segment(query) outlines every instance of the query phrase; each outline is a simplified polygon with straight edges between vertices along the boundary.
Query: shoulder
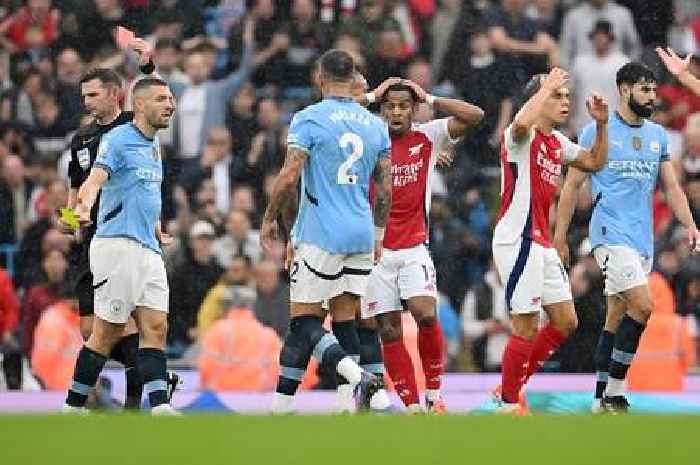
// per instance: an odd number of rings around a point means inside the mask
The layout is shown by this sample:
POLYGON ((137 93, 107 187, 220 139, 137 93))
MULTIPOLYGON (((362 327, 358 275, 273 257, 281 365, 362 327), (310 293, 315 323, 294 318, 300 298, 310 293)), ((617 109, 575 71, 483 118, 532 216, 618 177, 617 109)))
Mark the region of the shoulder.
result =
POLYGON ((554 130, 553 129, 552 134, 562 145, 566 143, 570 143, 572 142, 570 138, 559 131, 558 130, 554 130))
POLYGON ((644 131, 656 137, 660 137, 666 140, 667 136, 667 132, 665 128, 661 125, 655 122, 649 120, 645 120, 644 131))
POLYGON ((117 141, 122 139, 126 137, 132 136, 134 132, 130 124, 122 124, 111 129, 105 134, 103 140, 108 139, 111 141, 117 141))

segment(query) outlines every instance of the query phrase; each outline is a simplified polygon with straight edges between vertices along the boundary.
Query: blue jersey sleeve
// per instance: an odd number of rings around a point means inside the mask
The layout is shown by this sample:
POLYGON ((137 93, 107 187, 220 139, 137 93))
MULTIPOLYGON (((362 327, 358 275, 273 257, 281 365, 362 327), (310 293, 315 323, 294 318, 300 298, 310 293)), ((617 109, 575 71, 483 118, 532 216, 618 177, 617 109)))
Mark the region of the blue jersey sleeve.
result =
POLYGON ((114 133, 110 132, 102 137, 94 164, 94 166, 98 166, 104 168, 109 174, 111 176, 123 167, 124 163, 120 148, 119 139, 114 133))
POLYGON ((587 150, 589 150, 593 145, 596 135, 596 131, 595 124, 589 124, 582 130, 579 136, 579 140, 578 142, 580 146, 587 150))
POLYGON ((289 148, 297 148, 310 154, 313 144, 313 136, 312 132, 313 128, 313 124, 309 119, 304 117, 297 113, 292 120, 288 133, 287 142, 289 148))

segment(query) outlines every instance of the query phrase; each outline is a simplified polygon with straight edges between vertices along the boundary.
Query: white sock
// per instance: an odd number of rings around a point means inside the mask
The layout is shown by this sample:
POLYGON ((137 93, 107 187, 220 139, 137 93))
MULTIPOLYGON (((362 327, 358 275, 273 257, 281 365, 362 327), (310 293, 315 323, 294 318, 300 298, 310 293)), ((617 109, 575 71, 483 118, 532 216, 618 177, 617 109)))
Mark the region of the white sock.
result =
POLYGON ((276 392, 273 398, 271 410, 273 414, 283 414, 288 413, 292 411, 292 407, 294 396, 292 395, 287 395, 276 392))
POLYGON ((336 368, 337 372, 345 378, 353 387, 360 382, 362 375, 362 370, 357 363, 354 362, 350 357, 346 356, 337 364, 336 368))
POLYGON ((337 386, 337 391, 336 408, 338 413, 355 413, 355 401, 353 396, 354 392, 354 386, 349 384, 342 384, 337 386))
POLYGON ((426 389, 425 393, 427 401, 433 402, 433 401, 441 399, 441 393, 439 389, 426 389))
POLYGON ((380 389, 370 398, 370 409, 375 410, 384 410, 390 407, 391 402, 385 389, 380 389))
POLYGON ((625 379, 617 379, 609 377, 605 392, 605 397, 612 397, 617 396, 624 395, 625 389, 625 379))

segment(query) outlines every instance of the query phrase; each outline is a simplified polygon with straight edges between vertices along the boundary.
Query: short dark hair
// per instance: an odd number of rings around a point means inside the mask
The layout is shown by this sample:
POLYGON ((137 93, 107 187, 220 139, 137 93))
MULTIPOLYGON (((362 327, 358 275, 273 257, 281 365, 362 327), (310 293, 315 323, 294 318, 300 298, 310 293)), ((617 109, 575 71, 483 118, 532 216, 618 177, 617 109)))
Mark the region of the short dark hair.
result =
POLYGON ((354 61, 351 55, 345 51, 337 49, 331 49, 324 53, 319 60, 319 68, 322 76, 333 81, 346 82, 352 80, 355 69, 354 61))
POLYGON ((383 104, 387 101, 389 92, 395 91, 396 92, 405 91, 409 93, 414 103, 416 103, 420 100, 416 92, 412 87, 401 83, 397 84, 393 84, 387 88, 382 97, 380 103, 383 104))
POLYGON ((80 81, 80 85, 85 83, 96 79, 100 81, 103 85, 113 85, 118 87, 122 87, 122 79, 114 70, 106 68, 98 68, 90 70, 86 73, 80 81))
POLYGON ((517 113, 525 104, 530 99, 541 89, 543 82, 547 79, 547 74, 541 73, 532 76, 523 87, 519 97, 514 99, 515 103, 514 107, 513 114, 517 114, 517 113))
POLYGON ((135 84, 132 92, 135 94, 139 91, 143 89, 149 88, 155 86, 163 86, 168 87, 168 83, 159 78, 155 78, 149 77, 150 78, 145 78, 138 81, 135 84))
POLYGON ((618 87, 623 84, 633 85, 640 82, 648 82, 653 83, 657 82, 657 78, 652 70, 644 64, 640 62, 629 62, 621 67, 617 72, 616 77, 616 83, 618 87))

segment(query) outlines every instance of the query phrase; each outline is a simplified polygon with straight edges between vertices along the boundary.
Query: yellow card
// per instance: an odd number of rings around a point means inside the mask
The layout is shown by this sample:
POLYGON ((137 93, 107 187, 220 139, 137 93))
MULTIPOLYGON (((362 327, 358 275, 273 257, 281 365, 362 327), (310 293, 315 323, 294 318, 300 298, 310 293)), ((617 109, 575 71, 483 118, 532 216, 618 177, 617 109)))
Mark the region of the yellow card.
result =
POLYGON ((76 214, 74 210, 70 208, 60 208, 60 216, 64 223, 68 224, 74 231, 78 230, 80 226, 79 218, 76 214))

